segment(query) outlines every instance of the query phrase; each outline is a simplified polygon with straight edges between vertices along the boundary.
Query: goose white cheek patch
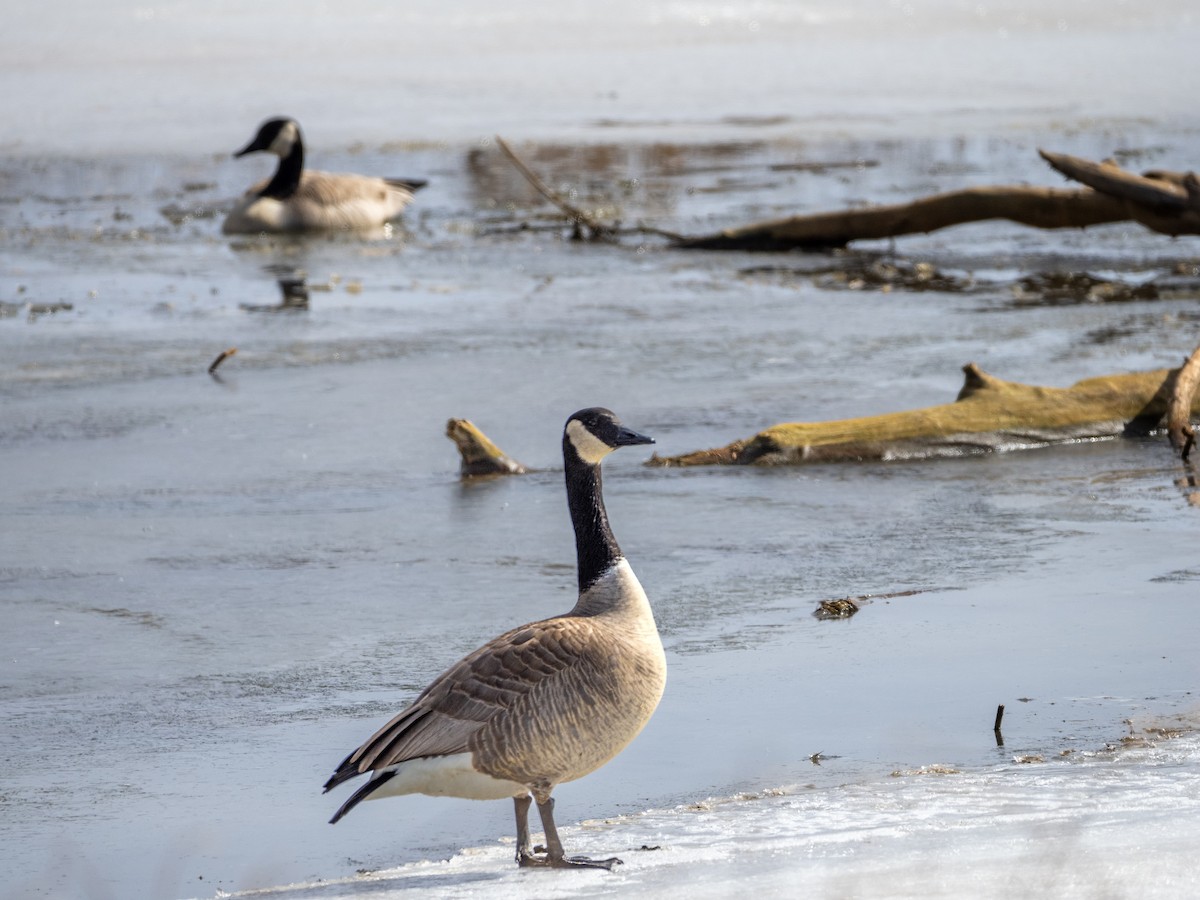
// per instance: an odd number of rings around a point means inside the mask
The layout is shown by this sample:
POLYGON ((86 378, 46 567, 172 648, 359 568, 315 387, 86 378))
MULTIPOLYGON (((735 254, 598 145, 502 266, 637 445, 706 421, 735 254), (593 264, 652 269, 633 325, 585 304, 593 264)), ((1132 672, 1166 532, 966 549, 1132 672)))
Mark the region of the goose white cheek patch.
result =
POLYGON ((288 122, 281 130, 269 146, 268 151, 280 157, 285 157, 290 153, 297 139, 297 130, 294 123, 288 122))
POLYGON ((568 423, 566 430, 569 440, 582 460, 587 463, 594 465, 599 463, 614 449, 595 436, 577 420, 573 420, 568 423))

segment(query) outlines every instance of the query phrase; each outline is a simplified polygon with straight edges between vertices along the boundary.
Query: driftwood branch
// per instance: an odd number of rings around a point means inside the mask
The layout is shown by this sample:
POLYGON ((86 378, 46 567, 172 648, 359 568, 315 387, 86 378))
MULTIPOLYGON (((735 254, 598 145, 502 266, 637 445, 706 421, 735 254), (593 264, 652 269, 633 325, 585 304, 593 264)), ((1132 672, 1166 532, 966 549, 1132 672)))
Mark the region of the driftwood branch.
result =
POLYGON ((694 249, 740 249, 747 250, 822 249, 842 247, 854 240, 885 238, 927 232, 975 221, 1003 219, 1042 229, 1079 228, 1131 219, 1165 235, 1200 234, 1200 182, 1193 173, 1150 172, 1140 176, 1125 171, 1111 163, 1096 163, 1071 156, 1038 151, 1055 169, 1087 186, 1069 189, 1022 186, 984 186, 949 192, 904 203, 788 217, 678 240, 676 246, 694 249))
POLYGON ((1080 182, 1102 193, 1133 202, 1164 213, 1182 213, 1197 207, 1195 174, 1153 170, 1140 175, 1126 171, 1111 160, 1096 162, 1069 155, 1039 150, 1039 154, 1048 164, 1071 180, 1080 182))
POLYGON ((1194 173, 1181 173, 1153 170, 1140 175, 1125 171, 1110 160, 1098 163, 1068 155, 1039 151, 1040 155, 1054 168, 1071 179, 1086 185, 1105 195, 1123 201, 1128 211, 1128 218, 1140 223, 1154 231, 1172 236, 1200 233, 1200 183, 1194 173))
POLYGON ((1073 228, 1125 220, 1129 217, 1121 202, 1088 189, 1059 189, 1016 186, 1012 187, 978 187, 940 194, 906 203, 790 217, 722 231, 716 234, 683 239, 677 246, 692 249, 748 249, 761 250, 841 248, 853 240, 874 239, 928 232, 956 225, 990 219, 1005 219, 1042 229, 1073 228))
MULTIPOLYGON (((752 437, 718 448, 668 457, 653 456, 648 465, 690 466, 714 464, 771 465, 847 461, 888 460, 957 456, 992 451, 1028 448, 1061 442, 1119 436, 1130 429, 1144 429, 1158 424, 1167 410, 1167 399, 1176 369, 1103 376, 1082 381, 1068 388, 1031 386, 997 379, 970 363, 964 367, 965 383, 955 402, 927 408, 856 419, 811 423, 790 423, 773 426, 752 437)), ((1190 411, 1200 413, 1194 398, 1190 411)))
POLYGON ((1169 439, 1174 450, 1180 453, 1183 460, 1187 461, 1196 441, 1194 429, 1190 423, 1190 414, 1196 402, 1197 385, 1200 384, 1200 346, 1198 346, 1177 372, 1173 381, 1168 401, 1167 425, 1169 439))

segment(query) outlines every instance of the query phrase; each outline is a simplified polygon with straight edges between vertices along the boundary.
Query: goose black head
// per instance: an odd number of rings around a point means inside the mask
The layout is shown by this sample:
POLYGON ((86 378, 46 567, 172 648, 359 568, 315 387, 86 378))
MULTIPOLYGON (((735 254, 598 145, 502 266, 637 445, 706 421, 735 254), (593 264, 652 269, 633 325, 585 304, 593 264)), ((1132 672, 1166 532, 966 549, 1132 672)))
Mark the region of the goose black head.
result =
POLYGON ((234 154, 235 159, 254 152, 266 151, 282 158, 287 157, 301 140, 300 128, 294 119, 283 117, 276 117, 264 122, 251 142, 234 154))
POLYGON ((564 441, 570 445, 581 460, 590 465, 596 465, 613 450, 623 446, 655 443, 654 439, 626 428, 611 410, 600 408, 588 408, 575 413, 568 419, 564 431, 564 441))

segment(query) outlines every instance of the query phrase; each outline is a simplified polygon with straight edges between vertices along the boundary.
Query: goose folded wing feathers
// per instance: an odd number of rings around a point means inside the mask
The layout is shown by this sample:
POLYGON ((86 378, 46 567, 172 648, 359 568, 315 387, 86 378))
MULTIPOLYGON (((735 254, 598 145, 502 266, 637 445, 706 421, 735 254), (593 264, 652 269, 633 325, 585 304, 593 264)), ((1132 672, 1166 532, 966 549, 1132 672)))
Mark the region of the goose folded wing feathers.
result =
POLYGON ((589 668, 593 662, 587 648, 593 627, 587 620, 563 618, 521 626, 490 641, 438 677, 410 706, 387 723, 351 755, 346 758, 325 786, 326 790, 370 770, 379 771, 413 758, 457 754, 473 749, 481 732, 499 715, 558 692, 566 685, 557 685, 571 669, 589 668))
POLYGON ((302 173, 300 182, 293 196, 296 200, 316 203, 323 206, 331 206, 362 201, 383 202, 390 193, 411 193, 408 189, 390 185, 380 178, 350 174, 333 174, 317 171, 307 170, 302 173))

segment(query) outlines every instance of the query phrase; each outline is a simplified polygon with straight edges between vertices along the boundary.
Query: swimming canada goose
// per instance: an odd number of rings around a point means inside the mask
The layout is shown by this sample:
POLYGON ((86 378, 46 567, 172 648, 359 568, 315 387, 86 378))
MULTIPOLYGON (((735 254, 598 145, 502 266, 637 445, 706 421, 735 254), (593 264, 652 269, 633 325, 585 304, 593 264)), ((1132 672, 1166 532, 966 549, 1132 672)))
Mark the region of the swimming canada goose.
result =
POLYGON ((616 756, 647 724, 663 693, 666 675, 665 656, 647 597, 612 534, 603 504, 600 461, 620 446, 654 443, 652 439, 625 428, 610 410, 594 408, 572 414, 564 428, 563 449, 568 504, 576 538, 579 598, 570 613, 519 627, 491 640, 437 677, 408 708, 388 722, 338 766, 324 790, 368 772, 372 775, 333 815, 334 824, 362 800, 416 793, 474 799, 514 799, 517 832, 516 859, 520 866, 613 868, 621 860, 566 857, 554 821, 552 792, 556 785, 585 776, 616 756), (536 802, 545 835, 545 854, 535 856, 528 825, 530 802, 536 802))
POLYGON ((263 123, 252 141, 234 154, 235 159, 259 151, 275 154, 281 160, 273 177, 251 187, 227 215, 223 225, 223 233, 294 232, 316 230, 349 230, 379 227, 399 215, 412 199, 414 192, 425 185, 425 181, 389 179, 355 174, 336 174, 303 169, 304 147, 298 122, 289 118, 273 118, 263 123))

